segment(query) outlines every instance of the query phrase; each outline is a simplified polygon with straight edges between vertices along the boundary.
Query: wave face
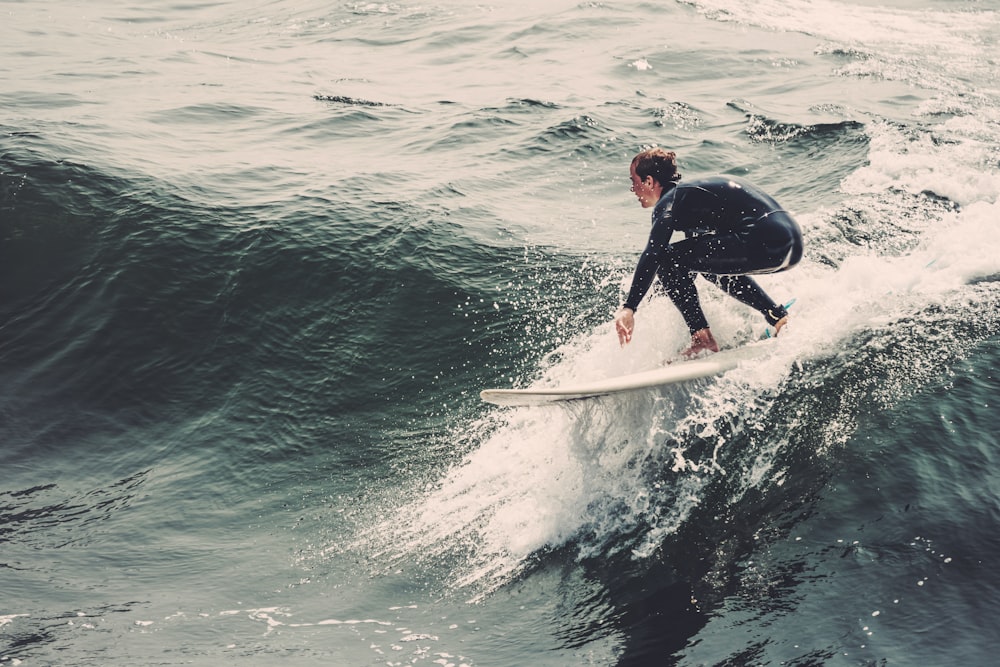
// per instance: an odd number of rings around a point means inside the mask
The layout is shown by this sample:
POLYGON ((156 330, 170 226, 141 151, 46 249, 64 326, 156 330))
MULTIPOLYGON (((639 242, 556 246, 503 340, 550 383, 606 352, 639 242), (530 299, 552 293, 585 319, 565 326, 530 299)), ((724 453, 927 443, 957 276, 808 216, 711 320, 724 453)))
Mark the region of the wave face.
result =
MULTIPOLYGON (((150 7, 101 2, 80 8, 15 4, 0 26, 0 400, 0 661, 88 665, 235 663, 513 665, 989 664, 999 578, 985 566, 995 553, 996 366, 1000 363, 1000 111, 996 11, 977 2, 757 2, 699 0, 620 7, 596 2, 505 5, 278 2, 150 7), (633 344, 620 349, 610 323, 649 229, 629 190, 629 158, 649 144, 677 150, 685 177, 733 173, 759 183, 796 216, 806 234, 806 258, 795 270, 760 280, 776 300, 795 300, 791 324, 761 361, 700 382, 559 407, 500 410, 477 400, 484 386, 558 385, 646 370, 667 362, 686 344, 683 321, 665 298, 655 293, 642 305, 633 344)), ((764 335, 759 317, 703 283, 704 309, 721 344, 735 347, 764 335)))

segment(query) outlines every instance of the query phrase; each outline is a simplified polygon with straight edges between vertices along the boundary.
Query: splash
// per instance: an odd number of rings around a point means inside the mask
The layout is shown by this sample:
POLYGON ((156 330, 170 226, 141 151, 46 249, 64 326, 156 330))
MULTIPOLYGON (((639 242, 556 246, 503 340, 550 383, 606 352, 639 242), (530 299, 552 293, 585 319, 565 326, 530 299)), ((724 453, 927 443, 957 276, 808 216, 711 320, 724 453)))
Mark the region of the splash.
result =
MULTIPOLYGON (((940 369, 939 348, 958 355, 967 342, 934 341, 943 325, 939 311, 958 300, 976 300, 968 285, 1000 274, 1000 261, 993 250, 1000 242, 995 220, 1000 211, 996 201, 974 201, 965 206, 927 206, 927 195, 899 192, 889 199, 881 192, 880 219, 908 216, 915 241, 901 250, 887 234, 884 242, 855 243, 830 237, 824 244, 849 246, 834 263, 807 260, 797 271, 768 279, 768 289, 777 296, 796 295, 794 319, 766 359, 739 367, 722 376, 681 386, 559 407, 499 409, 460 427, 469 452, 431 487, 375 530, 387 536, 382 555, 448 563, 452 585, 479 599, 530 570, 547 554, 569 548, 579 560, 623 555, 637 559, 650 558, 707 503, 737 506, 750 491, 781 483, 795 473, 782 461, 790 449, 808 444, 809 456, 829 454, 852 437, 859 410, 891 399, 940 369), (900 336, 892 328, 919 313, 921 340, 909 347, 918 358, 887 363, 900 336), (815 410, 795 409, 803 393, 819 403, 815 410)), ((552 385, 595 379, 657 367, 683 347, 683 327, 670 303, 655 297, 642 307, 641 325, 631 346, 621 350, 609 323, 574 337, 542 360, 534 382, 552 385)), ((724 346, 735 346, 760 335, 763 324, 731 304, 724 295, 702 289, 705 308, 724 346)), ((800 217, 808 233, 820 236, 829 231, 841 211, 825 211, 800 217)), ((899 170, 899 178, 912 178, 912 172, 899 170)))
MULTIPOLYGON (((1000 179, 998 153, 1000 120, 987 92, 958 96, 948 78, 982 65, 962 58, 928 64, 932 43, 971 48, 984 26, 996 25, 995 13, 945 14, 806 3, 798 13, 764 4, 747 11, 726 3, 698 2, 697 6, 719 20, 736 20, 781 30, 826 30, 826 39, 869 45, 835 76, 879 75, 921 84, 932 91, 916 112, 923 122, 906 125, 869 115, 850 127, 868 138, 868 158, 840 183, 843 204, 796 214, 807 238, 807 259, 794 271, 762 279, 769 293, 777 299, 797 298, 792 322, 768 357, 713 378, 681 386, 565 406, 495 410, 459 426, 453 438, 470 443, 466 454, 427 489, 374 529, 379 556, 446 563, 452 584, 477 599, 524 574, 550 553, 572 553, 579 559, 618 556, 646 560, 704 512, 704 507, 735 508, 753 491, 795 482, 797 460, 826 456, 851 439, 862 411, 885 405, 938 376, 946 365, 988 334, 990 317, 979 327, 963 324, 963 314, 988 313, 995 303, 1000 264, 1000 179), (816 11, 842 12, 847 23, 815 21, 816 11), (894 51, 910 46, 922 51, 902 57, 894 51), (935 80, 920 73, 926 70, 945 73, 935 80)), ((610 323, 579 332, 539 361, 523 382, 553 385, 594 380, 654 368, 670 360, 685 343, 684 326, 670 303, 654 296, 642 307, 633 343, 621 350, 610 323)), ((763 324, 719 293, 702 288, 703 306, 721 345, 732 348, 761 336, 763 324)), ((604 281, 628 280, 619 267, 604 281)))

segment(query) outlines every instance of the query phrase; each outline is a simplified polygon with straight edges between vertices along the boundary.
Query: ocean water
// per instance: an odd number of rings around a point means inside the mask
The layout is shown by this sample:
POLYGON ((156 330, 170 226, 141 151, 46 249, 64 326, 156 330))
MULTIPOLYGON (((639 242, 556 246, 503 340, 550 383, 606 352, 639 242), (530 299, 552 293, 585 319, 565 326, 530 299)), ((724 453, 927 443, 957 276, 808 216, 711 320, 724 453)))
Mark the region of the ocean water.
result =
MULTIPOLYGON (((498 666, 991 665, 1000 650, 1000 412, 1000 5, 994 0, 702 0, 639 2, 333 2, 274 0, 126 3, 0 1, 0 665, 387 665, 498 666), (640 310, 633 344, 621 350, 610 323, 648 232, 649 219, 629 191, 628 160, 650 144, 677 150, 684 175, 737 174, 759 183, 796 215, 806 235, 806 258, 795 270, 760 280, 775 299, 795 300, 791 324, 761 361, 704 381, 560 407, 510 409, 480 403, 480 388, 584 380, 658 367, 685 345, 684 325, 666 298, 653 294, 640 310)), ((758 315, 703 286, 704 307, 720 344, 738 346, 765 333, 758 315)))

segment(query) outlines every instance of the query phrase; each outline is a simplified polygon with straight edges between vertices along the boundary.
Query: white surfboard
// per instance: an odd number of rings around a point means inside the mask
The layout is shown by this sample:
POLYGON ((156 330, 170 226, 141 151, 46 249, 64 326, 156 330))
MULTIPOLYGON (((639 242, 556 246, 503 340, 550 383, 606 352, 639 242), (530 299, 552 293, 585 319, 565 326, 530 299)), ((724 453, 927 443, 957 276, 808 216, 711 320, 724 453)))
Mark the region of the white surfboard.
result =
POLYGON ((769 348, 769 341, 765 340, 737 348, 722 351, 703 358, 687 361, 676 361, 657 369, 589 382, 557 387, 545 387, 518 389, 485 389, 480 394, 483 401, 504 406, 531 406, 596 397, 693 380, 723 373, 734 368, 743 362, 759 356, 769 348))

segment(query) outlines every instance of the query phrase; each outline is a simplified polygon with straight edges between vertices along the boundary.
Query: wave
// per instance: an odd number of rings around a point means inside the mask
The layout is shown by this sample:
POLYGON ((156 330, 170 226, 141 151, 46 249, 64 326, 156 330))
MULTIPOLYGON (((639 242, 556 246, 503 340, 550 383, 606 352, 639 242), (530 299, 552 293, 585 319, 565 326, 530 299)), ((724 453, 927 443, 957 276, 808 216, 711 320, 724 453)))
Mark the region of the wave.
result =
MULTIPOLYGON (((565 408, 498 410, 459 423, 446 437, 460 454, 445 474, 420 479, 427 489, 393 507, 394 519, 360 535, 358 548, 390 559, 453 572, 449 580, 454 588, 477 600, 539 568, 565 561, 661 564, 701 563, 701 570, 687 573, 702 589, 698 597, 717 601, 733 590, 736 565, 759 536, 794 524, 836 466, 836 456, 864 422, 939 379, 996 329, 1000 285, 992 278, 998 274, 997 176, 973 158, 983 147, 972 142, 929 142, 927 136, 943 129, 907 128, 876 120, 862 124, 851 120, 802 130, 791 139, 806 146, 842 142, 867 148, 868 161, 855 161, 841 183, 851 197, 836 206, 799 215, 809 242, 806 261, 795 271, 766 279, 769 293, 798 297, 792 332, 767 360, 700 384, 565 408)), ((590 322, 528 370, 523 382, 581 381, 654 367, 683 346, 682 328, 671 305, 655 297, 643 307, 644 327, 656 332, 620 351, 608 324, 590 322)), ((708 316, 725 335, 722 345, 739 345, 759 335, 759 323, 716 294, 702 292, 708 316)), ((388 497, 372 505, 383 511, 395 501, 388 497)))
POLYGON ((734 100, 727 103, 728 106, 745 114, 747 119, 746 134, 751 141, 770 144, 799 143, 806 144, 807 150, 809 142, 815 142, 821 145, 847 144, 854 143, 860 144, 863 149, 867 147, 867 140, 864 123, 851 119, 807 124, 782 121, 769 117, 749 103, 741 100, 734 100))
POLYGON ((378 107, 388 106, 386 103, 373 101, 342 95, 325 95, 317 94, 313 97, 318 101, 327 102, 351 106, 378 107))
MULTIPOLYGON (((558 120, 547 125, 541 130, 521 141, 515 146, 504 149, 505 156, 518 162, 542 155, 553 155, 562 159, 568 154, 576 158, 586 158, 606 153, 615 142, 615 131, 596 116, 585 114, 562 120, 546 116, 545 121, 558 120)), ((547 111, 558 110, 558 107, 550 106, 543 108, 547 111)))
MULTIPOLYGON (((760 363, 711 380, 671 389, 556 408, 530 408, 491 412, 447 435, 450 443, 466 453, 441 478, 426 480, 428 488, 392 510, 392 518, 361 534, 358 548, 395 567, 440 568, 453 590, 477 600, 537 570, 569 561, 604 571, 668 567, 694 585, 699 602, 708 608, 741 587, 737 564, 763 540, 786 538, 838 465, 838 457, 862 424, 896 405, 948 371, 997 327, 1000 290, 996 282, 958 288, 945 298, 963 303, 960 313, 934 304, 887 321, 877 316, 843 325, 835 339, 816 332, 832 322, 795 323, 795 338, 760 363)), ((595 349, 566 353, 553 371, 579 380, 599 358, 611 356, 610 344, 597 341, 594 334, 575 344, 595 349)), ((393 500, 383 499, 380 512, 393 500)))
MULTIPOLYGON (((481 347, 545 317, 496 291, 498 276, 533 285, 545 284, 520 246, 485 241, 450 219, 451 212, 438 195, 428 197, 429 203, 366 200, 364 178, 343 182, 337 192, 240 207, 202 204, 159 182, 110 176, 96 169, 12 151, 4 154, 0 177, 5 241, 0 247, 0 318, 5 336, 0 349, 8 388, 14 393, 32 387, 18 401, 68 401, 91 409, 133 413, 133 419, 215 410, 235 386, 245 392, 249 411, 275 389, 294 396, 300 387, 330 390, 327 398, 307 410, 358 408, 369 402, 374 391, 395 402, 415 393, 424 401, 434 400, 427 378, 443 375, 452 388, 481 365, 472 362, 492 355, 481 347), (443 336, 464 340, 466 353, 451 368, 441 369, 429 351, 443 336), (372 387, 371 376, 388 378, 372 387)), ((511 351, 492 354, 497 368, 521 367, 524 357, 511 351)), ((551 261, 538 251, 537 261, 557 276, 572 258, 551 261)), ((463 217, 482 216, 483 212, 465 211, 463 217)))

